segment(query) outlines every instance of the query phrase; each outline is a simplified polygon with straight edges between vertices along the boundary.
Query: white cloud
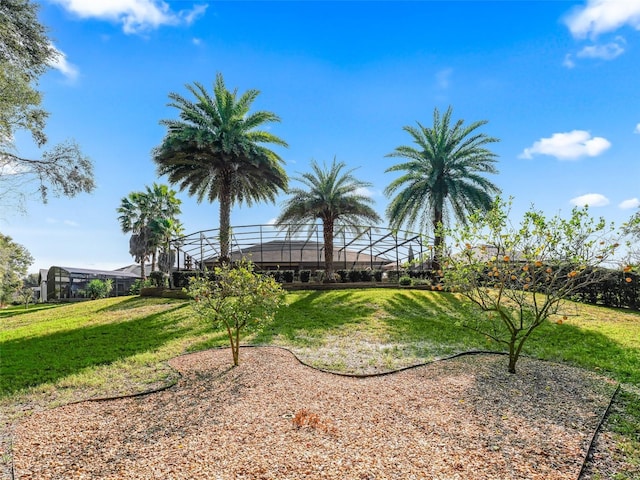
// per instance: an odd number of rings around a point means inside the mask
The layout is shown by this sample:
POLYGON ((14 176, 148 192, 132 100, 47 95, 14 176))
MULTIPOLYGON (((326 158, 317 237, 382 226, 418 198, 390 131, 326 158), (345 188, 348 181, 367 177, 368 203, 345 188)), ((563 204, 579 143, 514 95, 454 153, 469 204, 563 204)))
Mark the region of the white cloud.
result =
POLYGON ((603 33, 614 31, 626 25, 628 25, 640 31, 640 0, 588 0, 585 6, 577 9, 565 18, 565 22, 573 36, 576 38, 583 38, 590 37, 594 38, 603 33))
POLYGON ((640 201, 639 199, 634 197, 634 198, 629 199, 625 200, 618 205, 620 209, 631 209, 635 208, 640 207, 640 201))
POLYGON ((575 62, 574 62, 571 54, 567 54, 563 62, 563 66, 564 66, 570 69, 575 67, 575 62))
POLYGON ((593 207, 600 207, 608 205, 610 203, 608 198, 601 194, 594 193, 590 193, 571 199, 570 202, 573 205, 580 207, 586 206, 593 207))
POLYGON ((436 73, 436 80, 437 84, 440 89, 445 89, 449 88, 451 81, 451 77, 453 72, 453 68, 446 68, 436 73))
POLYGON ((359 187, 353 192, 357 195, 358 195, 371 198, 375 195, 375 192, 368 188, 364 187, 359 187))
POLYGON ((78 71, 77 67, 67 61, 66 54, 58 49, 52 45, 52 46, 56 52, 56 56, 55 60, 50 63, 51 67, 61 72, 65 77, 71 81, 75 81, 78 76, 78 71))
POLYGON ((599 155, 608 149, 612 145, 609 141, 602 137, 592 137, 589 132, 580 130, 575 130, 565 133, 554 133, 550 138, 543 138, 537 141, 530 147, 525 149, 519 158, 530 159, 536 154, 553 156, 560 160, 574 160, 584 156, 594 157, 599 155))
POLYGON ((640 123, 638 123, 635 128, 634 133, 639 134, 640 134, 640 123))
POLYGON ((585 46, 582 50, 577 53, 577 56, 581 58, 597 58, 607 60, 611 60, 621 55, 625 51, 622 44, 627 43, 621 37, 617 37, 615 41, 606 44, 585 46))
POLYGON ((207 5, 196 5, 190 10, 183 10, 176 12, 171 11, 169 4, 162 0, 52 0, 67 10, 83 18, 96 18, 121 23, 126 34, 137 33, 157 28, 163 25, 172 25, 185 24, 189 25, 205 12, 207 5))
POLYGON ((269 220, 268 219, 267 225, 276 225, 277 221, 277 219, 278 218, 274 217, 269 220))

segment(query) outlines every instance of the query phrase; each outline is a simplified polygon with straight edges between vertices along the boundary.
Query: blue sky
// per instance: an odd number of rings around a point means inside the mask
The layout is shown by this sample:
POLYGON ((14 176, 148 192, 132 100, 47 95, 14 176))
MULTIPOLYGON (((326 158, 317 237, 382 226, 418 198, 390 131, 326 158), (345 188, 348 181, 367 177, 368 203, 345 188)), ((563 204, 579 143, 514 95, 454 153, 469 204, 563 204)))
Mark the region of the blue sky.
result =
MULTIPOLYGON (((381 192, 394 177, 383 172, 398 159, 384 157, 398 146, 412 143, 403 125, 431 124, 434 107, 443 111, 451 105, 456 119, 489 121, 481 131, 502 140, 492 148, 499 157, 499 174, 491 177, 507 196, 514 196, 514 220, 532 205, 548 214, 568 214, 574 204, 589 203, 592 213, 620 224, 640 207, 640 0, 521 1, 301 2, 241 1, 207 2, 144 0, 42 0, 39 14, 62 58, 40 81, 45 107, 51 113, 46 130, 51 144, 74 138, 95 164, 97 191, 71 199, 51 199, 47 205, 29 201, 26 216, 7 212, 0 216, 0 230, 27 248, 36 259, 30 271, 57 265, 112 269, 132 263, 128 250, 128 236, 120 232, 116 211, 122 197, 159 181, 150 153, 165 135, 159 120, 176 117, 176 110, 167 106, 169 91, 188 95, 184 85, 198 81, 210 87, 219 71, 230 88, 261 90, 253 108, 273 111, 282 118, 270 131, 289 142, 289 149, 278 149, 291 176, 307 171, 311 160, 331 162, 334 157, 356 169, 356 176, 373 184, 368 191, 382 217, 388 201, 381 192)), ((218 227, 218 204, 200 203, 180 192, 186 233, 218 227)), ((283 195, 277 205, 240 206, 232 210, 232 225, 267 223, 278 214, 283 195)), ((34 157, 40 154, 26 135, 17 135, 16 144, 20 154, 34 157)))

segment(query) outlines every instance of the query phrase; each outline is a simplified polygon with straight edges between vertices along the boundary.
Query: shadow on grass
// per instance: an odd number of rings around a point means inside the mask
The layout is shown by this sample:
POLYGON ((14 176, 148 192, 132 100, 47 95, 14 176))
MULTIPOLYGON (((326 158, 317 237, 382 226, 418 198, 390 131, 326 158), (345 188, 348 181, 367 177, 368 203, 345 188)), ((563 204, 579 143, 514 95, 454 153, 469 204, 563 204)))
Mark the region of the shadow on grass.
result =
MULTIPOLYGON (((306 346, 321 342, 325 335, 345 324, 357 323, 372 312, 373 308, 367 305, 367 298, 360 295, 355 291, 342 290, 340 291, 305 291, 292 294, 296 299, 279 310, 273 322, 264 326, 262 330, 255 333, 250 343, 258 345, 268 345, 277 337, 285 339, 290 346, 306 346)), ((226 333, 222 333, 214 338, 190 346, 188 350, 192 352, 229 344, 226 333)), ((246 337, 249 332, 245 332, 242 336, 246 337)))
POLYGON ((560 325, 551 322, 547 322, 535 331, 525 345, 524 354, 551 361, 567 363, 606 375, 622 383, 629 383, 640 387, 640 349, 622 345, 610 337, 599 332, 564 323, 560 325))
POLYGON ((58 307, 62 304, 35 304, 25 308, 23 305, 21 306, 10 307, 5 309, 0 309, 0 319, 5 318, 26 314, 32 313, 44 310, 47 310, 58 307))
POLYGON ((147 307, 151 305, 161 305, 174 303, 178 304, 182 304, 186 302, 186 300, 157 297, 146 297, 134 296, 124 299, 117 303, 102 308, 96 311, 103 312, 109 312, 114 311, 129 310, 141 307, 147 307))
POLYGON ((447 293, 435 292, 417 292, 407 291, 395 293, 384 303, 384 309, 387 314, 385 318, 392 340, 402 342, 418 342, 422 341, 433 344, 445 345, 454 348, 446 348, 447 351, 463 351, 474 349, 487 348, 486 340, 484 336, 458 325, 457 322, 469 315, 469 306, 467 302, 447 293))
POLYGON ((274 322, 268 325, 254 337, 254 344, 268 344, 277 336, 284 338, 293 345, 299 345, 308 342, 309 338, 321 340, 323 336, 344 325, 358 323, 372 313, 374 309, 368 302, 367 298, 356 291, 346 290, 337 290, 333 291, 313 291, 303 294, 297 299, 279 311, 274 322))
MULTIPOLYGON (((455 353, 465 351, 482 349, 498 351, 506 351, 505 346, 488 340, 482 335, 457 324, 459 320, 482 314, 473 308, 468 301, 446 293, 421 293, 408 291, 395 293, 386 303, 385 309, 389 315, 385 320, 389 325, 390 334, 396 340, 415 344, 414 351, 421 356, 426 356, 428 352, 421 352, 431 344, 445 353, 455 353), (427 346, 421 347, 420 342, 425 342, 427 346)), ((523 355, 555 362, 567 363, 582 368, 604 374, 618 381, 640 386, 640 349, 623 345, 615 339, 600 332, 565 323, 560 325, 547 321, 532 333, 524 346, 523 355)))
POLYGON ((104 325, 90 326, 43 335, 6 341, 1 344, 2 358, 0 365, 0 396, 6 396, 23 389, 58 380, 87 368, 106 364, 144 352, 154 350, 171 340, 179 337, 190 329, 176 327, 173 320, 167 313, 185 307, 179 304, 175 308, 132 320, 104 325))

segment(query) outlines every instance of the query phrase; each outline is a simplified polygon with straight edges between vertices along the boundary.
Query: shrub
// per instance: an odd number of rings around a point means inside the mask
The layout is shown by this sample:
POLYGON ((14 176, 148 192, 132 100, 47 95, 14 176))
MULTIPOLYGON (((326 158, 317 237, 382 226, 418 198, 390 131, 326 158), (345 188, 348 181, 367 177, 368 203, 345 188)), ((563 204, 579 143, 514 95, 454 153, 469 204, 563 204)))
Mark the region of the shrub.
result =
POLYGON ((189 283, 189 279, 194 278, 205 277, 211 281, 216 281, 216 275, 214 271, 208 271, 204 272, 197 270, 189 270, 185 271, 175 271, 172 273, 173 279, 173 288, 184 288, 188 287, 189 283))
POLYGON ((299 274, 300 278, 300 281, 304 283, 308 283, 310 279, 311 273, 311 271, 309 270, 300 270, 299 274))
POLYGON ((282 273, 282 278, 284 282, 288 283, 292 283, 294 279, 295 274, 294 270, 284 270, 282 273))
POLYGON ((324 281, 325 275, 325 270, 323 269, 319 269, 315 271, 315 277, 317 282, 321 283, 324 281))
POLYGON ((144 280, 140 279, 136 279, 132 285, 131 286, 129 292, 132 295, 139 295, 141 291, 142 288, 144 288, 153 286, 151 280, 147 279, 144 280))
POLYGON ((264 273, 268 276, 269 276, 279 283, 284 283, 283 272, 279 270, 270 270, 264 273))
POLYGON ((349 270, 348 274, 349 276, 349 280, 352 282, 359 282, 361 279, 361 274, 360 270, 351 269, 353 270, 349 270))
POLYGON ((372 271, 368 269, 366 269, 360 271, 360 277, 362 282, 368 282, 372 281, 373 275, 372 271))
POLYGON ((92 299, 99 299, 108 297, 113 288, 113 282, 110 278, 103 281, 98 279, 95 279, 90 281, 87 285, 85 290, 85 294, 92 299))
POLYGON ((404 271, 402 270, 389 270, 387 273, 387 277, 390 282, 397 282, 402 275, 403 277, 404 271))
POLYGON ((342 283, 346 283, 349 279, 349 271, 344 269, 339 269, 341 270, 337 270, 336 273, 339 277, 339 279, 342 283))
POLYGON ((150 272, 149 279, 153 282, 154 286, 159 287, 163 287, 163 288, 168 286, 168 274, 158 270, 150 272))
POLYGON ((383 271, 381 270, 377 270, 373 271, 373 276, 376 282, 381 282, 383 277, 383 271))
POLYGON ((412 278, 407 275, 403 275, 403 276, 399 278, 399 284, 403 286, 408 286, 412 285, 412 278))

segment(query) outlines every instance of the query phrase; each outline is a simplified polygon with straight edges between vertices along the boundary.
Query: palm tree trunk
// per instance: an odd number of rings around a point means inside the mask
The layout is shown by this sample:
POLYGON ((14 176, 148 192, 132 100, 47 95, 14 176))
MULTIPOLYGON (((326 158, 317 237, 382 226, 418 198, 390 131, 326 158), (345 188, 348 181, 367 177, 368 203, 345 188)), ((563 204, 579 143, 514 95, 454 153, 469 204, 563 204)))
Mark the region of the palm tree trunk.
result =
POLYGON ((140 263, 140 269, 141 267, 140 274, 141 279, 143 282, 146 278, 145 265, 145 258, 143 257, 140 263))
POLYGON ((325 256, 325 282, 334 282, 333 261, 333 236, 334 224, 333 219, 324 219, 323 222, 323 232, 325 256))
POLYGON ((220 255, 219 260, 220 264, 229 263, 230 261, 230 218, 231 202, 230 183, 224 179, 220 191, 220 241, 220 255))
POLYGON ((441 264, 442 250, 444 243, 444 239, 441 232, 442 225, 443 219, 443 206, 441 205, 435 207, 434 212, 433 222, 434 234, 434 254, 432 266, 432 270, 435 272, 441 271, 441 264))

